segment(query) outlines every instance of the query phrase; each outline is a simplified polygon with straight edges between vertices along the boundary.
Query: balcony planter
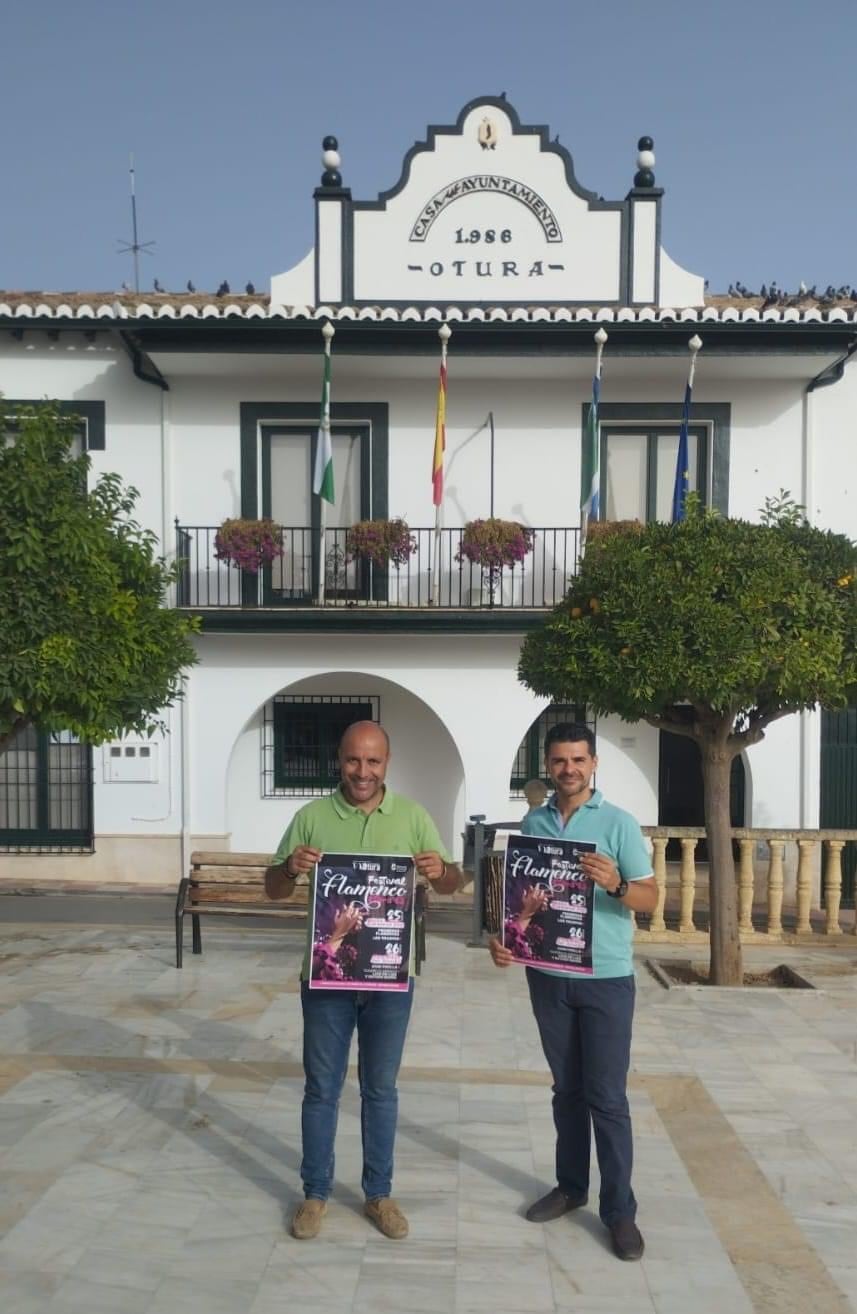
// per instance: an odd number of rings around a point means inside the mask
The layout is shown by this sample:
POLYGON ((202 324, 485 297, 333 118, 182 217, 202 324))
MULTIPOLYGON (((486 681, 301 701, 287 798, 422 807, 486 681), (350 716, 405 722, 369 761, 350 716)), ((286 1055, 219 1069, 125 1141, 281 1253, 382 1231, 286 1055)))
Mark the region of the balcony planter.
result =
POLYGON ((527 555, 533 550, 534 531, 519 522, 492 518, 471 521, 465 524, 455 559, 459 562, 468 561, 482 569, 482 596, 489 606, 493 606, 498 588, 504 580, 504 571, 513 572, 507 577, 509 602, 514 603, 515 593, 515 567, 522 564, 527 555))
POLYGON ((282 532, 280 527, 269 518, 255 519, 226 519, 220 526, 216 534, 214 544, 214 555, 216 559, 225 561, 245 572, 256 574, 264 567, 283 555, 282 532))
POLYGON ((345 553, 347 561, 364 561, 381 568, 391 565, 397 568, 407 564, 411 555, 416 551, 417 543, 406 522, 400 518, 367 520, 358 522, 346 530, 346 540, 345 553))

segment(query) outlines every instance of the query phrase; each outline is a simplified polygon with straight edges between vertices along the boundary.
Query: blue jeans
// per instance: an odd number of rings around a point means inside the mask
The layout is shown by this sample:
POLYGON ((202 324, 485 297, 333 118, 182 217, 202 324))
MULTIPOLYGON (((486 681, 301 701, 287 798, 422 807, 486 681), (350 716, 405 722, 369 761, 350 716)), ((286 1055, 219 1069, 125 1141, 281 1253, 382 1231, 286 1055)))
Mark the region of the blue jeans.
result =
POLYGON ((601 1182, 599 1215, 606 1226, 636 1215, 636 1202, 631 1186, 633 1150, 630 1116, 626 1093, 635 993, 634 977, 605 978, 555 977, 527 968, 530 996, 544 1052, 553 1077, 553 1113, 557 1136, 556 1169, 558 1187, 573 1199, 587 1196, 590 1165, 590 1125, 594 1130, 601 1182))
POLYGON ((398 1102, 396 1083, 411 1009, 414 983, 411 979, 408 992, 312 990, 302 981, 301 992, 304 1026, 303 1055, 305 1086, 302 1110, 303 1157, 301 1171, 306 1198, 328 1199, 334 1179, 334 1147, 340 1096, 346 1075, 352 1036, 357 1029, 363 1160, 362 1187, 367 1200, 391 1195, 398 1102))

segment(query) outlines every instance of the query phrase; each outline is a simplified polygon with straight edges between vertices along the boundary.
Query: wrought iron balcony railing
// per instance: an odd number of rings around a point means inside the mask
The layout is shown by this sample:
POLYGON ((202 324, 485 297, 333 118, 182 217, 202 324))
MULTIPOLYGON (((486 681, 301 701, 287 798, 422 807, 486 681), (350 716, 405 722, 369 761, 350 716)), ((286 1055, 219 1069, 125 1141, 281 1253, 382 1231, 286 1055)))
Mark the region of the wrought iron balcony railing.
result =
MULTIPOLYGON (((579 547, 579 528, 534 528, 532 551, 515 567, 486 567, 458 558, 463 529, 442 528, 436 553, 434 528, 411 529, 416 548, 405 564, 380 567, 365 561, 346 559, 346 528, 330 528, 326 531, 323 607, 485 609, 550 609, 565 595, 569 577, 576 572, 579 547)), ((176 555, 180 570, 176 594, 177 606, 190 608, 305 607, 319 604, 319 529, 281 527, 283 555, 255 574, 215 557, 216 526, 183 526, 176 523, 176 555)))

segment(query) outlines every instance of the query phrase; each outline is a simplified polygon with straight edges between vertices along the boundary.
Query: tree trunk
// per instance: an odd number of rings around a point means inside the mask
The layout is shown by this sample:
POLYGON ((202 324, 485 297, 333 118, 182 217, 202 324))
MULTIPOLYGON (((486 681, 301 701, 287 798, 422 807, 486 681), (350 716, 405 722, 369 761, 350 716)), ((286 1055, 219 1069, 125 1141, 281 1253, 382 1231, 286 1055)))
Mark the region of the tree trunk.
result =
POLYGON ((710 937, 710 982, 715 985, 738 986, 743 984, 742 954, 738 926, 737 886, 732 851, 730 805, 730 778, 732 757, 722 740, 704 742, 700 745, 701 749, 709 865, 710 937))

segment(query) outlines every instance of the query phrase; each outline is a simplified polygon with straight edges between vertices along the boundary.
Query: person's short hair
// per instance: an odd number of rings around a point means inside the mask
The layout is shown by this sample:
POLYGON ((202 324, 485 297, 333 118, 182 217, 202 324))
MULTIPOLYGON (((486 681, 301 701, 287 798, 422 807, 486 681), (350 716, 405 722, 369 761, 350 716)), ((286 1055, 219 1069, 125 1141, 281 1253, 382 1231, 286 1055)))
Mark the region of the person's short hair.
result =
POLYGON ((545 737, 544 746, 545 757, 547 757, 551 746, 555 743, 572 742, 586 742, 591 755, 596 757, 596 737, 591 728, 583 723, 575 722, 563 722, 550 727, 545 737))

